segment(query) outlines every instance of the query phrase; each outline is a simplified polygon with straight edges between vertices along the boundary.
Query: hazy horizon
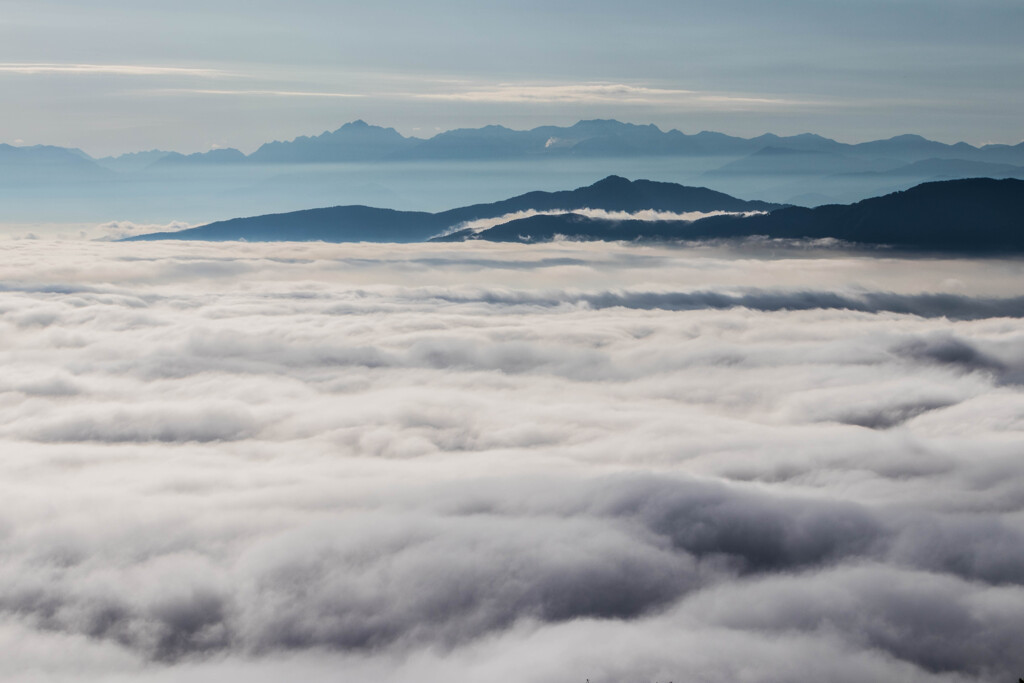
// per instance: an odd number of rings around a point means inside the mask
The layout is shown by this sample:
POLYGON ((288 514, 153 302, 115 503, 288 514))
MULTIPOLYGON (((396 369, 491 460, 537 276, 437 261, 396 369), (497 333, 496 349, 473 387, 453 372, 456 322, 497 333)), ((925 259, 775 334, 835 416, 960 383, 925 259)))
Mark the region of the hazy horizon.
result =
POLYGON ((193 152, 228 146, 250 151, 264 141, 314 134, 360 117, 419 137, 444 129, 500 124, 519 129, 608 117, 694 132, 715 130, 745 137, 771 132, 782 135, 812 132, 850 143, 912 132, 943 142, 1014 144, 1024 139, 1018 113, 1024 106, 1019 76, 1024 67, 1019 41, 1024 5, 998 0, 846 0, 839 2, 727 0, 715 4, 649 0, 624 7, 608 0, 548 4, 536 2, 399 2, 380 7, 302 0, 285 8, 274 3, 226 0, 215 5, 184 0, 171 8, 114 0, 83 4, 61 0, 45 3, 10 0, 0 32, 7 56, 0 58, 0 136, 4 141, 79 147, 99 156, 156 148, 193 152))

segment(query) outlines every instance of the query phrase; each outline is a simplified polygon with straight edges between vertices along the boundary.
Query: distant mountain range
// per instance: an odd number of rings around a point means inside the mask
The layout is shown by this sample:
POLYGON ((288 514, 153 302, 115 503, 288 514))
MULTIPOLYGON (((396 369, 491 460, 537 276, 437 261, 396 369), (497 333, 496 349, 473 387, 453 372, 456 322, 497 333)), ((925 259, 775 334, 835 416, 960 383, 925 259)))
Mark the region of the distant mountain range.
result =
MULTIPOLYGON (((427 139, 401 136, 395 129, 371 125, 359 119, 316 136, 268 142, 248 156, 233 148, 188 155, 158 150, 94 159, 79 150, 67 150, 74 155, 108 169, 123 171, 165 167, 169 164, 223 164, 227 163, 306 164, 376 161, 447 160, 492 160, 597 157, 695 156, 745 158, 750 160, 722 168, 723 173, 805 170, 812 173, 883 172, 928 159, 953 159, 1024 167, 1024 144, 974 146, 962 142, 951 145, 932 141, 916 135, 902 135, 887 139, 850 145, 810 133, 786 137, 769 134, 747 139, 709 131, 688 135, 674 129, 666 132, 653 125, 639 125, 610 120, 585 120, 568 127, 544 126, 522 131, 495 125, 474 129, 449 130, 427 139)), ((57 148, 39 146, 18 148, 25 156, 42 155, 57 148)))
POLYGON ((42 145, 18 147, 0 143, 0 184, 12 186, 35 183, 94 182, 110 179, 115 174, 108 169, 102 167, 80 150, 76 149, 42 145))
POLYGON ((363 206, 341 206, 226 220, 180 231, 152 233, 128 238, 133 241, 167 239, 219 241, 244 239, 251 241, 300 241, 319 240, 335 242, 371 241, 376 242, 410 242, 423 241, 469 221, 498 218, 524 211, 569 211, 587 209, 633 213, 648 210, 678 213, 723 211, 740 212, 774 210, 782 205, 758 201, 746 201, 708 189, 644 180, 631 181, 617 176, 611 176, 592 185, 569 191, 529 193, 498 202, 467 206, 436 213, 401 211, 363 206))
POLYGON ((237 149, 218 149, 192 155, 156 149, 94 159, 81 150, 50 146, 0 146, 0 195, 4 200, 0 224, 78 224, 126 221, 142 224, 192 223, 241 215, 279 213, 311 206, 366 205, 436 212, 483 198, 490 200, 535 189, 552 190, 582 185, 612 173, 710 188, 732 196, 805 206, 853 202, 937 180, 977 177, 1024 179, 1024 145, 992 145, 946 144, 911 135, 851 145, 810 133, 788 136, 768 134, 745 138, 708 131, 692 133, 600 119, 580 121, 570 126, 542 126, 524 131, 498 126, 451 130, 427 138, 407 137, 393 129, 355 121, 317 135, 266 143, 247 156, 237 149))
POLYGON ((845 205, 827 205, 811 209, 746 201, 707 189, 610 176, 592 185, 565 192, 532 192, 499 202, 462 207, 439 213, 406 212, 360 206, 343 206, 222 221, 182 231, 155 233, 133 237, 128 241, 173 239, 274 241, 297 240, 402 242, 482 240, 504 242, 539 242, 562 238, 578 240, 681 241, 745 238, 755 236, 784 239, 833 239, 864 245, 882 245, 919 250, 965 253, 1024 253, 1024 180, 980 178, 927 183, 910 189, 845 205), (584 209, 632 213, 650 210, 665 212, 731 212, 695 220, 619 218, 605 217, 584 209), (492 225, 459 228, 469 221, 495 219, 492 225))
POLYGON ((152 167, 165 167, 173 165, 210 165, 246 163, 249 158, 238 150, 233 148, 225 149, 216 149, 203 153, 196 153, 188 155, 171 152, 164 154, 153 162, 152 167))

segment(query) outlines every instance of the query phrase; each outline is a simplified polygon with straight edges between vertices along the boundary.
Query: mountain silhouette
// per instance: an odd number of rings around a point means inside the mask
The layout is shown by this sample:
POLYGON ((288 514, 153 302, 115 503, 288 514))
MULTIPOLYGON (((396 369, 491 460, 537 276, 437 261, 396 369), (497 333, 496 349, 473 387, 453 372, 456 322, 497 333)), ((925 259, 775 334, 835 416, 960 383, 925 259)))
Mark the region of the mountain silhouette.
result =
POLYGON ((771 148, 810 152, 823 152, 842 153, 852 146, 822 136, 810 133, 805 133, 792 136, 779 136, 771 133, 767 133, 749 140, 749 142, 754 143, 761 148, 771 148))
POLYGON ((440 229, 435 214, 360 206, 340 206, 232 219, 180 231, 151 233, 130 237, 123 241, 176 240, 228 241, 236 240, 259 241, 396 242, 413 242, 426 240, 440 229))
POLYGON ((532 192, 505 200, 488 204, 473 205, 450 210, 439 214, 450 225, 469 220, 496 217, 520 211, 533 210, 542 211, 582 209, 586 208, 633 212, 651 209, 670 212, 701 211, 767 211, 779 208, 779 204, 741 199, 703 187, 693 187, 672 183, 643 180, 632 181, 614 174, 588 186, 569 191, 547 192, 532 192))
POLYGON ((929 140, 919 135, 913 134, 903 134, 886 139, 862 143, 851 146, 860 153, 898 158, 911 158, 918 160, 933 157, 948 157, 952 155, 973 155, 980 150, 962 142, 950 145, 929 140))
MULTIPOLYGON (((809 133, 783 137, 769 133, 747 139, 711 131, 687 134, 675 129, 664 131, 652 124, 640 125, 609 119, 582 120, 570 126, 542 126, 527 130, 515 130, 499 125, 450 130, 426 139, 402 136, 398 131, 356 120, 316 136, 301 136, 289 141, 268 142, 246 157, 236 150, 220 150, 192 155, 155 151, 103 158, 99 166, 131 174, 145 167, 162 168, 187 165, 268 164, 320 164, 353 162, 436 161, 469 161, 531 159, 685 157, 722 159, 719 170, 707 176, 725 178, 758 173, 816 175, 889 171, 906 165, 931 159, 956 159, 975 162, 1024 166, 1024 143, 1014 145, 996 144, 977 147, 961 142, 950 145, 911 134, 899 135, 888 139, 850 144, 809 133)), ((72 157, 96 162, 80 150, 46 147, 67 152, 57 177, 72 179, 80 176, 83 168, 72 157)), ((17 162, 0 151, 0 180, 17 176, 17 162)))
POLYGON ((952 179, 968 177, 1011 178, 1024 178, 1024 166, 947 158, 930 158, 884 171, 844 174, 868 177, 916 178, 920 180, 952 179))
POLYGON ((975 178, 921 184, 908 190, 845 205, 827 205, 814 208, 788 207, 755 216, 714 216, 691 222, 677 221, 618 221, 590 218, 577 214, 537 216, 511 221, 477 233, 456 235, 449 238, 536 242, 550 240, 558 236, 586 240, 699 240, 761 236, 789 239, 815 239, 830 238, 866 245, 883 245, 916 250, 965 253, 1024 252, 1024 180, 975 178))
POLYGON ((249 160, 242 152, 233 148, 226 148, 222 149, 214 149, 210 151, 185 155, 175 152, 165 153, 155 160, 148 168, 154 169, 175 166, 206 165, 233 164, 245 163, 249 160))
POLYGON ((408 149, 391 156, 396 159, 409 160, 503 160, 525 156, 543 151, 545 143, 530 131, 518 131, 497 125, 490 125, 477 129, 457 129, 443 132, 408 149))
POLYGON ((554 211, 569 211, 589 208, 633 212, 651 209, 674 212, 701 211, 763 211, 777 209, 780 205, 757 201, 747 201, 705 188, 642 180, 633 181, 617 176, 610 176, 592 185, 570 191, 529 193, 498 202, 461 207, 438 213, 400 211, 362 206, 341 206, 226 220, 177 232, 163 232, 134 236, 128 240, 180 239, 273 241, 280 240, 298 240, 404 242, 422 241, 470 220, 501 217, 515 212, 531 210, 554 211))
POLYGON ((131 173, 141 171, 163 158, 177 153, 154 149, 150 150, 123 154, 115 156, 109 156, 95 159, 96 163, 105 168, 121 173, 131 173))
POLYGON ((332 132, 326 132, 314 137, 299 137, 287 142, 275 141, 264 144, 249 156, 250 161, 258 163, 318 163, 380 160, 417 146, 423 141, 413 138, 406 138, 394 129, 370 125, 360 119, 346 124, 332 132))
POLYGON ((107 180, 114 176, 113 172, 99 165, 81 150, 44 145, 18 147, 0 143, 0 183, 7 185, 47 184, 79 182, 93 182, 107 180))

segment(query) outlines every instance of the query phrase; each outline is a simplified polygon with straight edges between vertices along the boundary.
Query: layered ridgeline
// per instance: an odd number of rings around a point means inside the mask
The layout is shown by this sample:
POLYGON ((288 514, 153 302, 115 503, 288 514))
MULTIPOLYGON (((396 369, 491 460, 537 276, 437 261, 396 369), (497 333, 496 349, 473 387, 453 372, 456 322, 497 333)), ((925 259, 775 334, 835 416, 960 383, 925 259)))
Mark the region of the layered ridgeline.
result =
POLYGON ((84 152, 78 149, 44 145, 22 146, 13 146, 6 144, 0 144, 0 188, 45 183, 49 184, 70 182, 87 183, 94 183, 111 179, 115 174, 111 171, 97 164, 84 152))
POLYGON ((708 131, 690 133, 610 120, 586 120, 567 126, 542 126, 528 130, 515 130, 496 125, 440 132, 428 138, 407 137, 393 129, 356 120, 324 133, 265 143, 249 154, 231 148, 184 154, 157 149, 95 159, 77 148, 0 145, 0 193, 4 194, 4 211, 0 223, 69 224, 120 222, 154 225, 290 211, 307 207, 356 204, 439 211, 483 198, 496 198, 536 189, 552 190, 581 185, 611 173, 711 188, 729 195, 803 206, 853 202, 937 180, 977 177, 1024 179, 1024 143, 975 145, 932 141, 916 135, 902 135, 883 140, 850 144, 809 133, 787 136, 767 134, 746 138, 708 131))
POLYGON ((516 130, 497 125, 445 131, 428 138, 405 137, 395 130, 357 120, 317 135, 264 143, 248 156, 233 147, 186 155, 158 149, 96 159, 77 149, 42 146, 12 148, 0 144, 0 167, 39 162, 54 164, 56 150, 67 152, 66 167, 97 167, 129 173, 147 169, 164 169, 174 166, 203 166, 349 163, 354 162, 461 161, 533 159, 655 157, 712 157, 724 160, 709 176, 725 178, 769 172, 802 175, 866 173, 910 176, 928 173, 961 175, 965 173, 1024 177, 1024 143, 974 146, 963 142, 947 144, 910 134, 861 143, 844 143, 811 133, 788 136, 769 134, 746 138, 710 131, 687 134, 675 129, 664 131, 652 124, 644 125, 597 119, 580 121, 570 126, 542 126, 528 130, 516 130))
POLYGON ((411 242, 424 241, 470 222, 512 216, 527 212, 566 212, 584 210, 633 213, 651 211, 676 214, 690 213, 771 211, 781 206, 761 201, 747 201, 704 188, 644 180, 631 181, 617 176, 611 176, 592 185, 569 191, 549 192, 532 192, 494 203, 471 205, 437 213, 395 210, 362 206, 341 206, 226 220, 181 231, 152 233, 127 238, 131 240, 149 240, 170 239, 219 241, 244 239, 250 241, 302 241, 319 240, 333 242, 411 242))
MULTIPOLYGON (((493 160, 578 157, 719 156, 745 157, 768 150, 791 154, 791 159, 773 159, 768 165, 776 169, 781 164, 800 171, 808 157, 816 158, 814 171, 843 172, 894 170, 913 162, 932 159, 951 159, 997 164, 1024 165, 1024 143, 1013 145, 990 144, 977 147, 964 143, 946 144, 910 134, 852 145, 811 133, 789 136, 766 134, 748 139, 711 131, 687 134, 675 129, 664 131, 652 124, 640 125, 611 120, 582 120, 571 126, 542 126, 528 130, 515 130, 499 125, 449 130, 426 139, 403 136, 394 129, 371 125, 360 119, 316 136, 266 143, 248 157, 251 161, 263 163, 312 163, 355 161, 463 160, 493 160)), ((749 172, 743 168, 732 168, 730 172, 749 172)), ((756 158, 751 163, 755 167, 764 160, 756 158)), ((1020 172, 1024 169, 1013 167, 1009 172, 1020 172)))
POLYGON ((589 216, 574 212, 524 217, 479 231, 465 230, 434 239, 447 241, 480 240, 507 242, 540 242, 559 238, 579 240, 636 241, 688 241, 745 238, 756 236, 781 239, 835 239, 852 243, 951 252, 1024 252, 1024 180, 976 178, 922 184, 908 190, 845 205, 828 205, 815 208, 787 207, 755 215, 720 215, 689 221, 666 220, 646 221, 630 219, 620 220, 589 216))
POLYGON ((532 192, 499 202, 462 207, 439 213, 407 212, 361 206, 343 206, 227 220, 185 230, 137 235, 127 240, 209 240, 371 242, 461 241, 540 242, 558 239, 624 241, 691 241, 761 237, 784 239, 836 239, 851 243, 954 252, 1024 252, 1024 180, 982 178, 926 183, 907 190, 846 205, 827 205, 812 209, 741 200, 709 189, 611 176, 592 185, 564 192, 532 192))

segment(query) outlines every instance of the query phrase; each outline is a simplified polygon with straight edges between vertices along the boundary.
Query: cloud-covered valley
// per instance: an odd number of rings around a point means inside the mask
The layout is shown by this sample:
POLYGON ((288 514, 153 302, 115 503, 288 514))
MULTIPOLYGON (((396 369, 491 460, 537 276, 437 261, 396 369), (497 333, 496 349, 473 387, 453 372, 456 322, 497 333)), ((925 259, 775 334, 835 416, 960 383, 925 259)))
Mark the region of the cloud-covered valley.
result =
POLYGON ((38 241, 0 242, 0 540, 0 679, 15 681, 586 681, 912 681, 946 683, 1011 679, 1024 673, 1024 307, 1021 260, 914 259, 797 248, 670 248, 618 245, 121 243, 38 241))

